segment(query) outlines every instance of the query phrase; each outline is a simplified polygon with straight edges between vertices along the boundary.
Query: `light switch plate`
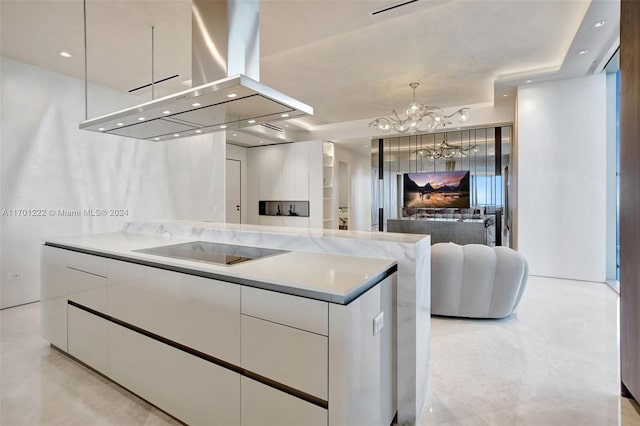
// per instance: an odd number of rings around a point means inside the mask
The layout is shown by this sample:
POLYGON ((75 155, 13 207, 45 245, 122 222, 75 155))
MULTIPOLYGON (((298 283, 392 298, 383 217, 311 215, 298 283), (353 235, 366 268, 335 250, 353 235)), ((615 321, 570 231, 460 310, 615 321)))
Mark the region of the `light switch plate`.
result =
POLYGON ((384 326, 384 312, 381 312, 374 318, 373 323, 373 336, 377 335, 384 326))

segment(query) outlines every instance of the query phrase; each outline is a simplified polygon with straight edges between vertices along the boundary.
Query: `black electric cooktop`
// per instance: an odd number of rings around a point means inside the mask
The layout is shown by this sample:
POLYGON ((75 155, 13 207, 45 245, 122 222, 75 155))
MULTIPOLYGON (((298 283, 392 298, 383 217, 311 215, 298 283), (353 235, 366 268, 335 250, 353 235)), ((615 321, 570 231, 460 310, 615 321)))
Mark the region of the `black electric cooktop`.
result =
POLYGON ((286 253, 287 251, 254 247, 215 243, 200 241, 193 242, 135 250, 135 252, 180 259, 192 261, 196 261, 221 265, 231 265, 266 257, 286 253))

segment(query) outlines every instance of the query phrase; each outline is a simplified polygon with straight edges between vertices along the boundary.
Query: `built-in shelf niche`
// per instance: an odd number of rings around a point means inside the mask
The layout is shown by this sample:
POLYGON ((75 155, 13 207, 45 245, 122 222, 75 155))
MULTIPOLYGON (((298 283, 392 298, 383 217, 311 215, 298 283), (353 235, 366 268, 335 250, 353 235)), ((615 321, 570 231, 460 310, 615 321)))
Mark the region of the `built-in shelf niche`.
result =
POLYGON ((335 161, 334 146, 332 142, 323 142, 322 162, 323 166, 322 170, 323 184, 323 227, 327 229, 333 229, 337 228, 335 223, 334 206, 335 201, 334 182, 334 165, 335 161))
POLYGON ((294 217, 309 217, 309 201, 287 201, 265 200, 261 200, 259 203, 259 216, 271 216, 294 217))

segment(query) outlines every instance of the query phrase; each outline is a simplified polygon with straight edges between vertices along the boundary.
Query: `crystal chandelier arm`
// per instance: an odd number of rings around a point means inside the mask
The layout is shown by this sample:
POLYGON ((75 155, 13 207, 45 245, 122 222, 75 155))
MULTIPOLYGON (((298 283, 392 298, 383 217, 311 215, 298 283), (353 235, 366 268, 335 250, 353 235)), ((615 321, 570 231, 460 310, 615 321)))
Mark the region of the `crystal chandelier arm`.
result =
POLYGON ((453 117, 460 113, 471 109, 467 107, 463 108, 462 108, 454 112, 449 115, 443 117, 448 119, 453 117))
POLYGON ((385 117, 381 117, 373 120, 369 123, 369 127, 380 127, 380 125, 389 125, 391 124, 389 119, 385 117))

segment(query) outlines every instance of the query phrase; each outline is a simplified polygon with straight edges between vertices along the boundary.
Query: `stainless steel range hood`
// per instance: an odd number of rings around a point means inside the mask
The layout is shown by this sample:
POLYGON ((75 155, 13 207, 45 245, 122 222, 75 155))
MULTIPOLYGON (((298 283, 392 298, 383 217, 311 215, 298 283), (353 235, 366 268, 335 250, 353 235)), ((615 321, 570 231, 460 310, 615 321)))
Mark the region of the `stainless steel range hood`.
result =
POLYGON ((79 127, 82 129, 128 137, 157 141, 169 140, 212 132, 234 130, 239 131, 281 120, 313 115, 313 108, 273 89, 259 83, 259 0, 233 0, 224 1, 195 0, 192 7, 192 82, 195 87, 181 92, 82 122, 79 127))

